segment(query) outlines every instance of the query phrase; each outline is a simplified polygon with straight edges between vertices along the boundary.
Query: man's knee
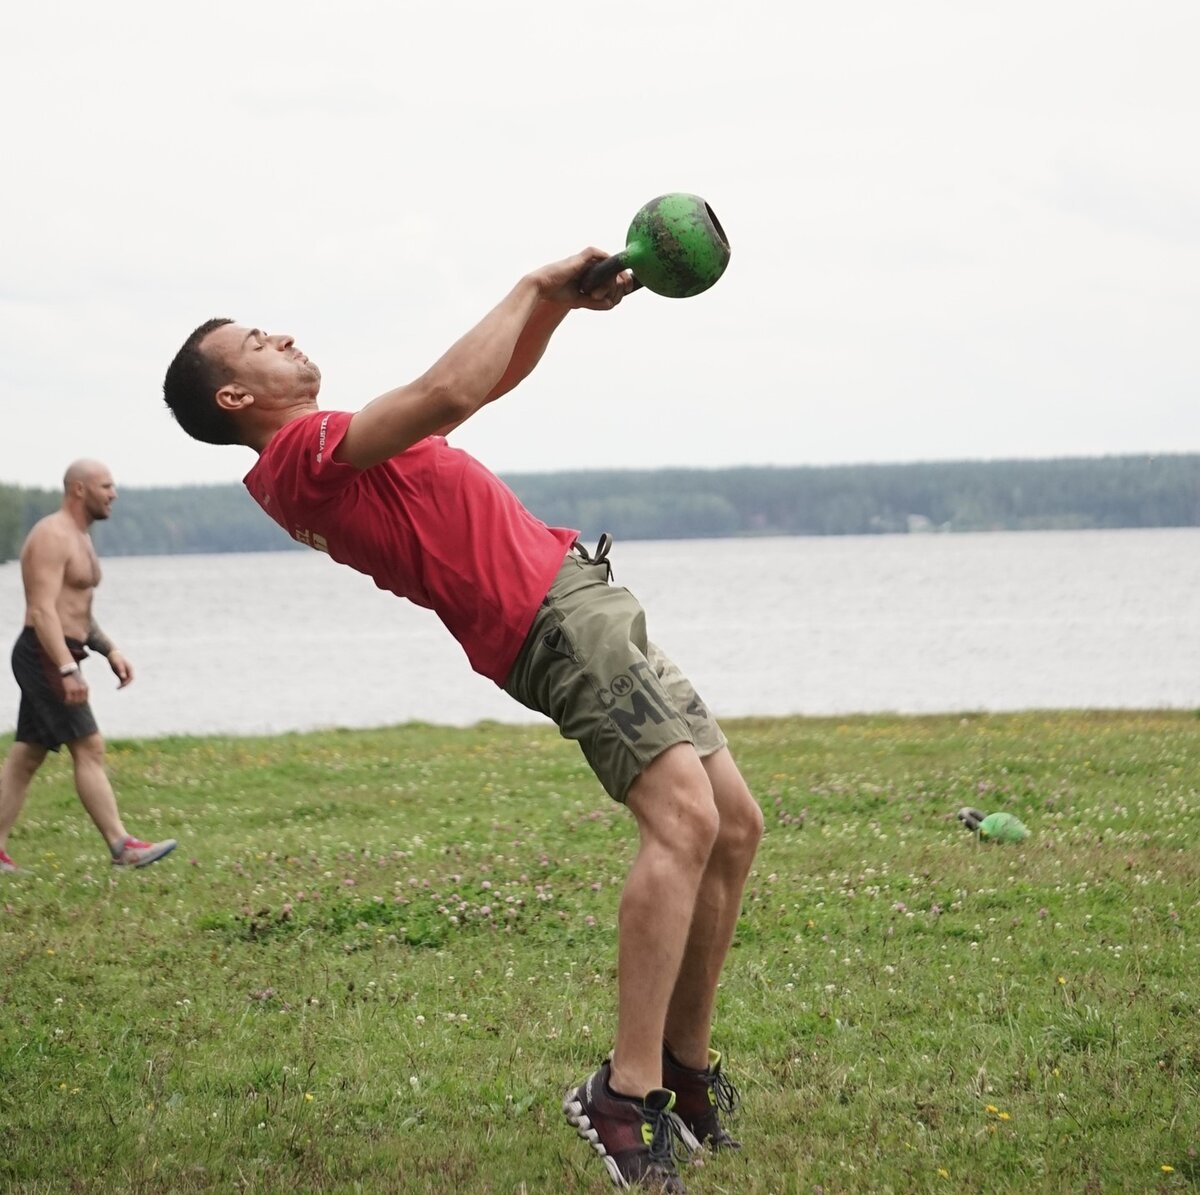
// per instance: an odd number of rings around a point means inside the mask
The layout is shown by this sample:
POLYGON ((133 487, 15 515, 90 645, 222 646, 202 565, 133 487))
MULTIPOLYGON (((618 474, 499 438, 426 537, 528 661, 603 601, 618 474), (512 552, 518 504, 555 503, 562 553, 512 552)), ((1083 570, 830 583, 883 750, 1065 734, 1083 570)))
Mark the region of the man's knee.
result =
POLYGON ((99 763, 103 761, 105 753, 105 745, 102 735, 97 731, 74 740, 67 744, 69 752, 76 764, 99 763))
POLYGON ((639 777, 629 792, 627 803, 637 819, 642 833, 654 839, 683 863, 701 867, 706 863, 720 832, 721 821, 708 777, 691 744, 678 744, 657 757, 639 777))
POLYGON ((764 819, 760 806, 747 791, 744 796, 723 806, 720 811, 720 830, 716 848, 729 857, 743 860, 748 864, 753 860, 764 833, 764 819))
POLYGON ((15 770, 16 774, 27 782, 31 779, 45 760, 49 750, 41 745, 17 741, 12 746, 5 764, 15 770))
POLYGON ((688 790, 686 822, 681 833, 681 850, 685 850, 701 866, 707 863, 719 838, 720 832, 720 817, 709 789, 705 787, 688 790))
POLYGON ((705 768, 712 783, 715 802, 720 818, 720 831, 715 849, 728 858, 742 860, 748 865, 752 861, 763 836, 765 827, 762 811, 728 752, 724 751, 705 759, 705 768))

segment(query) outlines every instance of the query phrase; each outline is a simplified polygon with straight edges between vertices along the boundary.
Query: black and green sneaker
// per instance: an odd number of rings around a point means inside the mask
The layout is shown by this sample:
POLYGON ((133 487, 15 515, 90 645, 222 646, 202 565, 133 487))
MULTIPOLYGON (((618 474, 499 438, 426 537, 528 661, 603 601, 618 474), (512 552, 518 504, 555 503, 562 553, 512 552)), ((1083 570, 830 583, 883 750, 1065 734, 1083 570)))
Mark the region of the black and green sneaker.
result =
POLYGON ((741 1102, 738 1091, 721 1070, 721 1055, 715 1050, 708 1050, 708 1067, 699 1070, 686 1067, 679 1063, 664 1044, 663 1053, 663 1084, 676 1093, 675 1112, 695 1137, 713 1150, 741 1148, 741 1143, 733 1138, 722 1122, 722 1118, 732 1118, 741 1102))
POLYGON ((654 1089, 641 1100, 614 1094, 609 1085, 610 1065, 607 1060, 595 1073, 565 1094, 563 1112, 582 1138, 590 1144, 603 1161, 614 1184, 621 1189, 637 1188, 667 1195, 686 1195, 686 1189, 678 1173, 678 1165, 701 1147, 673 1110, 676 1095, 667 1089, 654 1089))

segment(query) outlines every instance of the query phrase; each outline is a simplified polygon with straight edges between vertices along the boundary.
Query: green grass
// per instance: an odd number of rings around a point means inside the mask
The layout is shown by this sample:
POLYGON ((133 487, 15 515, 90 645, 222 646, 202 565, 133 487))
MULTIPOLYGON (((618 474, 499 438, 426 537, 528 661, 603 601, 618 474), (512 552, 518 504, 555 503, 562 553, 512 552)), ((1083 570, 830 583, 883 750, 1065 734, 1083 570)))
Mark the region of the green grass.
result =
MULTIPOLYGON (((615 907, 634 842, 631 818, 604 797, 576 751, 550 729, 485 726, 460 730, 424 726, 251 739, 179 739, 110 743, 110 766, 128 825, 142 836, 174 834, 182 845, 166 862, 140 872, 114 872, 72 792, 66 760, 52 759, 38 779, 9 848, 35 874, 0 880, 0 1188, 13 1192, 609 1192, 606 1173, 560 1115, 560 1093, 608 1050, 613 1032, 615 907)), ((715 1038, 743 1095, 742 1155, 719 1156, 686 1174, 693 1195, 793 1192, 1147 1192, 1200 1184, 1200 961, 1191 931, 1200 913, 1200 719, 1189 713, 1041 713, 1003 716, 748 720, 726 725, 737 756, 766 812, 767 828, 719 999, 715 1038), (1033 831, 1022 846, 980 846, 953 818, 962 804, 1015 811, 1033 831)))

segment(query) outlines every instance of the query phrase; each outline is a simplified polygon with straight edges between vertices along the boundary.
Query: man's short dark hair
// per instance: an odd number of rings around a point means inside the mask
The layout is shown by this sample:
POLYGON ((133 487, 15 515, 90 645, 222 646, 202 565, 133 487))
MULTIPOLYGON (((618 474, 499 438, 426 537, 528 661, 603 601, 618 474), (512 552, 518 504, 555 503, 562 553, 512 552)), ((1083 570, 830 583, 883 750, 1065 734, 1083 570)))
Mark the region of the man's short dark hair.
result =
POLYGON ((232 379, 221 363, 200 351, 199 345, 213 330, 233 322, 227 318, 213 318, 198 326, 185 341, 168 368, 163 385, 164 399, 179 425, 192 437, 202 442, 221 445, 242 443, 235 422, 228 411, 221 408, 216 401, 216 392, 232 379))

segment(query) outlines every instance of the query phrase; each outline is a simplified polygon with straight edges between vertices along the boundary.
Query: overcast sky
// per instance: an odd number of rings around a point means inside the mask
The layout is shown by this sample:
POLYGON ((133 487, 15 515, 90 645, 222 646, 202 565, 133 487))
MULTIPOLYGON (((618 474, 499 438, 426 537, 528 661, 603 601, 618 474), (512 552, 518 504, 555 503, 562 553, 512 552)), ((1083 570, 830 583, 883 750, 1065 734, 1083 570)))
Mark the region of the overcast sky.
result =
POLYGON ((677 301, 639 291, 613 313, 572 315, 527 383, 460 429, 454 439, 499 472, 675 466, 779 465, 1200 451, 1200 349, 1200 6, 1195 0, 803 3, 508 0, 167 3, 162 0, 9 6, 0 43, 0 376, 4 430, 0 482, 56 487, 70 458, 100 456, 125 486, 238 481, 254 460, 249 450, 195 445, 174 425, 161 402, 161 375, 187 332, 213 314, 291 334, 324 371, 323 407, 353 409, 419 374, 528 270, 593 243, 615 252, 639 206, 665 191, 701 194, 717 214, 733 247, 728 273, 706 294, 677 301))

